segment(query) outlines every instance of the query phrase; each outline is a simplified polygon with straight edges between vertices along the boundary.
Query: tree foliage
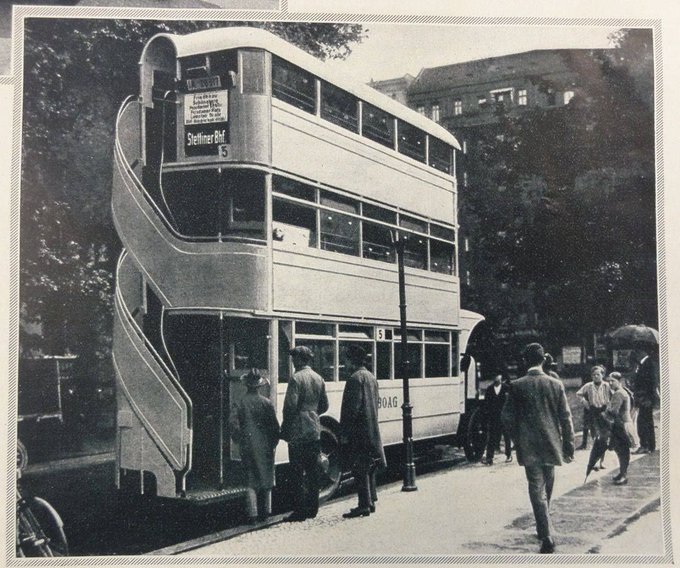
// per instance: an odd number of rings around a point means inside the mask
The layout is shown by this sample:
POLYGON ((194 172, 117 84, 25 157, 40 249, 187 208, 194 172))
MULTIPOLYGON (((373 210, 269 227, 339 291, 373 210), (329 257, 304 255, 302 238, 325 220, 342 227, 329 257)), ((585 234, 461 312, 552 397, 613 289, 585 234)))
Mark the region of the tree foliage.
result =
POLYGON ((649 95, 653 83, 651 34, 641 30, 616 34, 618 49, 594 54, 579 68, 580 86, 569 104, 557 107, 535 108, 514 116, 499 109, 498 120, 491 126, 479 127, 467 159, 470 191, 463 191, 461 217, 464 228, 478 242, 474 264, 481 267, 473 294, 463 300, 487 315, 497 331, 535 328, 549 344, 584 340, 613 326, 636 322, 656 325, 656 270, 654 144, 654 117, 649 95), (526 313, 538 315, 535 320, 526 321, 526 313))
POLYGON ((158 32, 183 33, 209 28, 242 25, 263 27, 322 59, 347 57, 353 44, 362 40, 364 32, 360 25, 269 22, 148 21, 79 19, 35 19, 26 19, 24 71, 21 231, 21 277, 22 349, 60 355, 69 350, 91 360, 105 360, 111 337, 113 276, 120 246, 115 233, 110 212, 114 124, 118 107, 125 97, 138 92, 138 63, 144 43, 158 32))

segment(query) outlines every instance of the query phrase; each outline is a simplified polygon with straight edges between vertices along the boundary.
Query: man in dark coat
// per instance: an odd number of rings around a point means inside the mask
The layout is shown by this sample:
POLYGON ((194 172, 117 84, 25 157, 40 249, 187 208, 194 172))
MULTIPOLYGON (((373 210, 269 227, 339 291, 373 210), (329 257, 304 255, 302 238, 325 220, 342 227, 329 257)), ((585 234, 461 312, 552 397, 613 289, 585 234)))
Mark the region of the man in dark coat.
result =
POLYGON ((530 499, 536 521, 537 533, 542 542, 540 553, 553 553, 555 549, 549 507, 554 481, 554 467, 572 461, 574 452, 574 434, 571 414, 562 382, 546 375, 542 368, 544 357, 543 347, 537 343, 531 343, 525 349, 523 355, 528 370, 525 376, 513 382, 507 402, 502 411, 502 422, 511 433, 516 449, 518 463, 525 467, 530 499))
POLYGON ((258 369, 253 369, 242 378, 247 390, 242 399, 233 406, 230 417, 231 436, 239 444, 241 457, 247 476, 248 492, 248 513, 251 522, 262 521, 271 513, 271 491, 274 485, 274 451, 279 440, 279 425, 273 404, 269 399, 259 393, 258 389, 269 382, 261 375, 258 369))
POLYGON ((642 349, 638 348, 635 352, 639 362, 634 379, 633 388, 635 405, 638 409, 637 418, 637 430, 640 446, 636 454, 654 452, 656 448, 653 413, 660 400, 659 390, 658 358, 655 349, 650 349, 651 354, 642 349))
POLYGON ((296 371, 289 380, 283 406, 283 423, 281 429, 281 437, 288 442, 289 458, 291 469, 291 486, 298 491, 293 512, 286 520, 293 522, 316 517, 319 506, 319 482, 320 436, 321 426, 319 416, 328 410, 328 400, 323 379, 309 366, 314 354, 307 346, 299 346, 289 351, 296 371))
POLYGON ((343 446, 351 465, 358 493, 358 506, 342 516, 346 518, 366 516, 375 511, 375 502, 372 495, 375 468, 386 463, 379 429, 378 414, 378 382, 365 365, 366 353, 361 346, 353 344, 348 347, 346 354, 346 365, 354 371, 345 386, 342 403, 340 423, 343 446))
POLYGON ((494 381, 485 391, 484 405, 485 417, 487 422, 488 438, 486 452, 486 457, 484 461, 485 465, 493 465, 494 453, 500 443, 501 437, 504 437, 506 462, 512 462, 512 450, 510 438, 508 431, 503 426, 501 420, 501 412, 508 396, 509 386, 507 382, 502 382, 503 374, 499 371, 494 377, 494 381))

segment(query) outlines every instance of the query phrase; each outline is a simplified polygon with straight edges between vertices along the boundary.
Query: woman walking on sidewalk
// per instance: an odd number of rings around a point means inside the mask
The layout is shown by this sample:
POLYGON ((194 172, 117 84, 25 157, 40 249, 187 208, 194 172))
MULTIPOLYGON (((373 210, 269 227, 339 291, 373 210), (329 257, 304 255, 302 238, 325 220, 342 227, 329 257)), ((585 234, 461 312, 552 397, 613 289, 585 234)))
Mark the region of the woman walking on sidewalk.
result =
POLYGON ((627 391, 621 384, 621 374, 617 372, 612 372, 607 379, 611 387, 612 395, 605 412, 605 418, 612 420, 610 446, 615 452, 619 461, 620 471, 613 479, 614 484, 619 485, 627 484, 627 471, 630 460, 630 448, 635 442, 633 422, 630 415, 631 399, 627 391))

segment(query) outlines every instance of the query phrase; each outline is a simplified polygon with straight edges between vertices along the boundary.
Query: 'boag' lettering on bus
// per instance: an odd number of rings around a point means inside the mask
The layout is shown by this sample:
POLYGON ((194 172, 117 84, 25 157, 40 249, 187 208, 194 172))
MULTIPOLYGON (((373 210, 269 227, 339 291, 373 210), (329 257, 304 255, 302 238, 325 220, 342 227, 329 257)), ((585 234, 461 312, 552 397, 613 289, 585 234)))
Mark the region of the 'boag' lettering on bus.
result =
POLYGON ((398 396, 393 396, 391 397, 379 397, 378 402, 378 409, 387 408, 396 408, 399 406, 398 401, 398 396))

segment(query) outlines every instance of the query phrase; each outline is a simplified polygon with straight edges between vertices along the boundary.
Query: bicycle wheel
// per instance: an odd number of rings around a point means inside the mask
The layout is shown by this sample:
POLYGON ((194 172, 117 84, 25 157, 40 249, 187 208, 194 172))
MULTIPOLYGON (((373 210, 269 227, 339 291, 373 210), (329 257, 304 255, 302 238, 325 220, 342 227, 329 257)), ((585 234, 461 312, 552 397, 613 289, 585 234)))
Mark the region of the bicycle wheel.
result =
POLYGON ((68 556, 68 544, 62 519, 58 513, 50 503, 45 500, 38 497, 33 497, 29 502, 28 506, 46 539, 46 545, 50 550, 52 556, 68 556))
POLYGON ((21 441, 22 440, 17 439, 17 469, 21 474, 25 470, 28 464, 28 452, 25 446, 21 441))

